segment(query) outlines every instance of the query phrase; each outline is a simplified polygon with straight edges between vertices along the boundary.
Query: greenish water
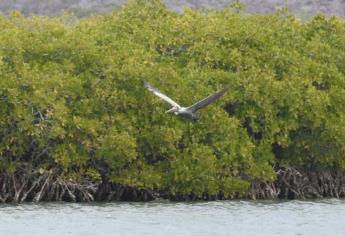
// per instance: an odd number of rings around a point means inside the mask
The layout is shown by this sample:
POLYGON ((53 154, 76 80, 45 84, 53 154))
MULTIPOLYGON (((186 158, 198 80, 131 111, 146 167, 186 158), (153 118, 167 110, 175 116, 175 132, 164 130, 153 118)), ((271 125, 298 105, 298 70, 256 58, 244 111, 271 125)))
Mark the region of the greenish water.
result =
POLYGON ((282 236, 299 235, 326 235, 330 236, 345 235, 345 200, 332 200, 312 201, 229 201, 184 203, 160 202, 138 203, 114 203, 92 204, 49 203, 12 205, 0 205, 0 235, 18 235, 22 236, 29 235, 46 235, 50 236, 65 235, 200 235, 278 235, 282 236))

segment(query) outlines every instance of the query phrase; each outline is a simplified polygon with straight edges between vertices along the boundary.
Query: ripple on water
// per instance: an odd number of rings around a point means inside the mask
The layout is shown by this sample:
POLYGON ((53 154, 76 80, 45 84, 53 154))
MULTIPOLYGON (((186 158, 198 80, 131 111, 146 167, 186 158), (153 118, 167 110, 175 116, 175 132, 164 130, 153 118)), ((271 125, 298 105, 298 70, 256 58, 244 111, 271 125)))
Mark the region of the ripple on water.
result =
POLYGON ((313 201, 225 201, 178 203, 163 201, 157 201, 146 203, 133 203, 125 202, 117 203, 89 204, 83 203, 79 204, 67 203, 44 203, 36 204, 30 203, 18 205, 0 204, 0 235, 47 235, 51 236, 60 235, 279 235, 345 235, 345 201, 334 199, 313 201))

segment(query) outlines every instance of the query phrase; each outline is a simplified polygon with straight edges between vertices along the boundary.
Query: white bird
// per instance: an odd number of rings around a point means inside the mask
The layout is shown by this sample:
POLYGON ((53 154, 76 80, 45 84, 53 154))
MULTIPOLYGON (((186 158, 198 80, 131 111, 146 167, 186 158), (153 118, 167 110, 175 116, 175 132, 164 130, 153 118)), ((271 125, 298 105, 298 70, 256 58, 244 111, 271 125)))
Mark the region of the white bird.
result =
POLYGON ((198 110, 206 106, 223 96, 225 92, 229 89, 229 86, 227 86, 223 89, 207 97, 188 107, 183 107, 181 106, 173 100, 166 95, 162 93, 156 88, 146 81, 144 81, 144 86, 150 91, 167 102, 171 105, 172 105, 172 108, 166 111, 167 112, 165 113, 178 115, 192 120, 195 121, 199 119, 199 117, 196 113, 198 110))

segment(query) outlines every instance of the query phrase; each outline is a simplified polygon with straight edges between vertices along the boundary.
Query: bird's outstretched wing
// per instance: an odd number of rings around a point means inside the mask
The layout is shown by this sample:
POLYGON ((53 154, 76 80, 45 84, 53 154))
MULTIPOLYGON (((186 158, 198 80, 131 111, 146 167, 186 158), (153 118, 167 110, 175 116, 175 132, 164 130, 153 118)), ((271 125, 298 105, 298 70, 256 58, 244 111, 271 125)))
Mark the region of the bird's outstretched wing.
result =
POLYGON ((225 87, 223 87, 225 88, 207 97, 202 100, 199 101, 191 106, 190 105, 187 109, 193 112, 195 112, 200 109, 208 105, 218 99, 222 96, 223 96, 226 91, 229 90, 230 86, 229 85, 225 87))
POLYGON ((146 88, 157 96, 161 98, 173 106, 178 106, 179 108, 179 105, 173 100, 164 94, 162 93, 156 88, 146 81, 144 81, 144 85, 146 88))

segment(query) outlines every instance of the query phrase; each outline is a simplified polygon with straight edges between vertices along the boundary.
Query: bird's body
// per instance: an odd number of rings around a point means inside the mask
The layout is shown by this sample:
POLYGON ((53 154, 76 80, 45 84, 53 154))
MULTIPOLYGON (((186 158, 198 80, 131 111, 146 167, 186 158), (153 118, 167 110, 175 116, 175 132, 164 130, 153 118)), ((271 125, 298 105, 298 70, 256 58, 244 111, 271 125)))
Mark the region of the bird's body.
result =
POLYGON ((162 93, 156 88, 152 86, 152 85, 145 81, 144 80, 144 85, 146 88, 157 96, 161 98, 171 104, 173 107, 167 111, 165 112, 169 114, 174 114, 191 120, 195 121, 199 119, 199 117, 196 113, 198 110, 208 105, 221 97, 229 88, 228 86, 224 88, 224 89, 213 94, 199 101, 191 106, 187 107, 183 107, 178 104, 173 100, 166 95, 162 93))
POLYGON ((199 116, 195 113, 192 112, 192 111, 185 107, 181 107, 175 114, 185 118, 190 119, 195 121, 199 119, 199 116))

